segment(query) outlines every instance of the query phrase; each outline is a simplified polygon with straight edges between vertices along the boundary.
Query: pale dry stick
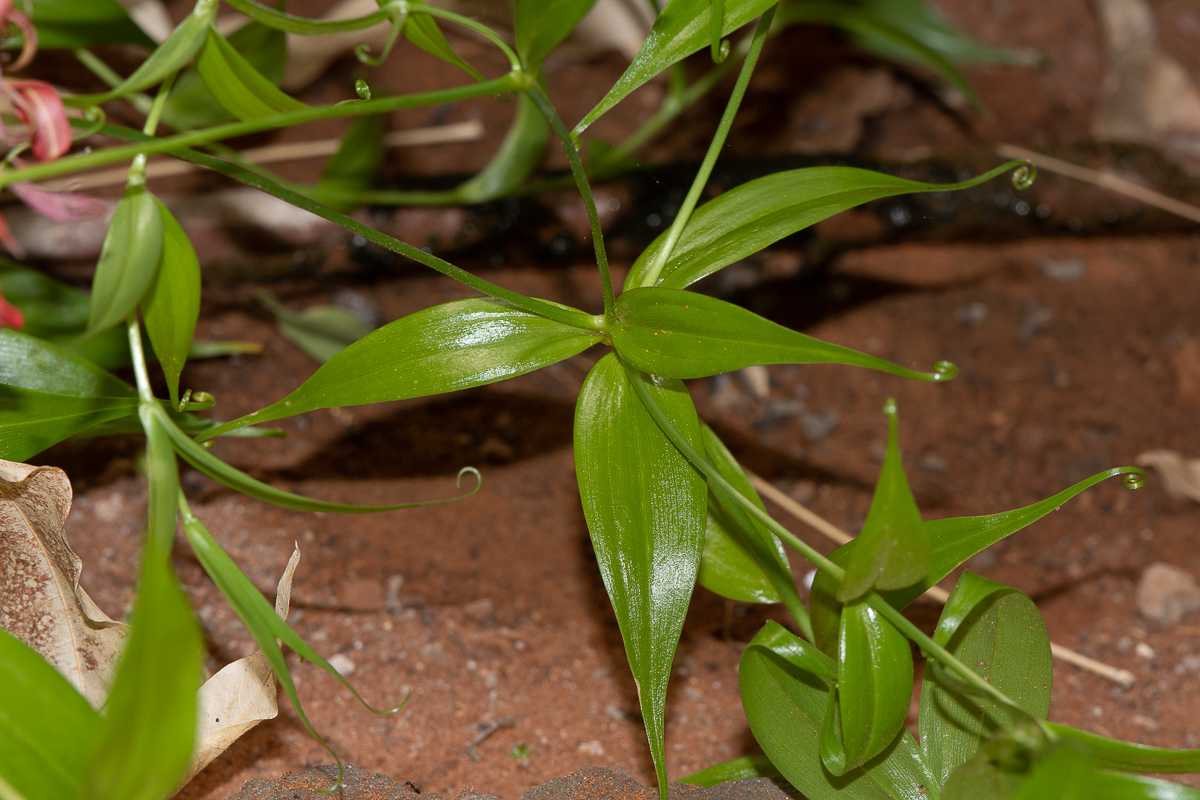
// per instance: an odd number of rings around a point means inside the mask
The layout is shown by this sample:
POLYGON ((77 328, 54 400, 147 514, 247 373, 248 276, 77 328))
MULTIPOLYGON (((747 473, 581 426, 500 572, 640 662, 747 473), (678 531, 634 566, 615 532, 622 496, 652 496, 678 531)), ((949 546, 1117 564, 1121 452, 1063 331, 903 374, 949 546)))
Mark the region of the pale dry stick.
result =
MULTIPOLYGON (((480 120, 471 120, 455 124, 390 132, 384 136, 384 145, 390 148, 473 141, 482 138, 484 130, 480 120)), ((252 164, 262 164, 301 160, 333 155, 342 143, 338 138, 284 143, 248 149, 240 153, 243 159, 252 164)), ((124 184, 127 176, 127 169, 123 167, 48 181, 42 184, 45 189, 79 191, 124 184)), ((193 163, 172 159, 149 162, 146 171, 146 179, 152 179, 186 174, 203 169, 193 163)))
MULTIPOLYGON (((830 540, 840 545, 850 542, 853 537, 793 499, 754 473, 746 472, 751 484, 763 495, 805 524, 813 528, 830 540)), ((1133 686, 1136 679, 1132 672, 1112 666, 1083 655, 1064 646, 1051 642, 1051 650, 1054 657, 1112 681, 1127 689, 1133 686)), ((940 604, 945 604, 949 598, 949 592, 934 584, 923 595, 940 604)))
POLYGON ((1112 174, 1083 167, 1010 144, 1001 144, 996 149, 996 153, 1004 158, 1027 160, 1036 167, 1084 182, 1093 184, 1127 196, 1194 222, 1200 223, 1200 208, 1177 200, 1112 174))

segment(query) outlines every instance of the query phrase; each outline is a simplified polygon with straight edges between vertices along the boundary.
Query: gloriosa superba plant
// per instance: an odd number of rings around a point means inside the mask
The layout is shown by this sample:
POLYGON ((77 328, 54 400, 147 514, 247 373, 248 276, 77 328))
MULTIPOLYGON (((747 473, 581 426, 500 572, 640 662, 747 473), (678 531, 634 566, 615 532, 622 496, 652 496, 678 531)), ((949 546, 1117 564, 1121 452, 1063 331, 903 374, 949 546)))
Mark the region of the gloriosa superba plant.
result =
POLYGON ((272 435, 252 426, 319 409, 425 396, 490 383, 547 366, 598 345, 612 348, 590 372, 579 395, 575 426, 577 474, 585 515, 637 687, 661 793, 666 794, 664 708, 672 658, 695 583, 735 600, 784 604, 798 633, 769 622, 744 651, 738 676, 747 718, 766 755, 736 759, 688 778, 701 784, 754 775, 782 775, 808 798, 1197 798, 1200 792, 1136 774, 1200 770, 1200 751, 1164 751, 1107 739, 1046 721, 1051 676, 1049 640, 1037 609, 1021 592, 964 571, 931 638, 904 618, 903 608, 974 554, 1038 519, 1101 480, 1120 475, 1135 489, 1143 474, 1133 466, 1107 470, 1027 508, 981 517, 923 521, 900 464, 895 404, 888 402, 889 446, 860 538, 825 558, 771 518, 736 460, 696 412, 683 381, 761 364, 838 363, 936 382, 955 376, 948 362, 922 373, 784 328, 732 304, 687 289, 696 281, 832 214, 876 198, 974 186, 1013 169, 1018 186, 1032 179, 1027 166, 1012 162, 959 185, 930 185, 854 168, 824 167, 782 172, 747 182, 700 206, 699 200, 768 36, 782 26, 808 21, 837 27, 880 54, 923 61, 973 99, 953 60, 1022 58, 970 42, 915 0, 674 0, 660 14, 635 61, 603 100, 572 131, 558 118, 539 73, 543 61, 589 10, 592 0, 518 0, 512 41, 470 19, 416 0, 389 0, 368 16, 335 22, 306 19, 253 0, 225 0, 253 22, 226 38, 213 27, 218 0, 203 0, 131 76, 118 77, 85 48, 103 39, 149 43, 112 0, 33 3, 30 10, 43 46, 74 48, 82 63, 113 86, 107 93, 62 98, 85 113, 70 122, 78 139, 98 133, 127 143, 24 166, 8 155, 0 186, 40 180, 105 164, 130 162, 128 183, 110 227, 89 297, 10 261, 0 271, 0 287, 28 317, 25 331, 0 330, 0 457, 21 461, 69 437, 140 430, 147 437, 148 527, 132 636, 104 716, 18 640, 0 632, 0 667, 9 697, 0 709, 0 797, 159 797, 175 787, 192 746, 201 638, 167 560, 178 519, 198 559, 249 629, 306 725, 279 643, 332 672, 332 667, 283 621, 190 510, 178 483, 177 458, 240 492, 294 509, 352 513, 410 506, 359 507, 308 499, 267 486, 219 461, 206 446, 214 435, 272 435), (215 399, 179 388, 187 357, 229 351, 231 344, 193 342, 201 289, 199 263, 181 226, 145 186, 146 157, 164 153, 206 167, 342 225, 359 236, 463 282, 482 296, 433 306, 384 326, 337 353, 284 399, 246 417, 223 423, 200 416, 215 399), (605 305, 599 314, 515 293, 364 225, 338 210, 358 203, 474 203, 526 188, 551 133, 562 144, 588 212, 605 305), (637 258, 619 295, 612 282, 589 180, 622 170, 634 150, 735 67, 738 79, 705 159, 674 223, 637 258), (497 156, 481 173, 449 193, 373 192, 380 115, 396 109, 513 92, 520 96, 515 121, 497 156), (444 91, 373 99, 362 81, 355 100, 311 107, 278 89, 285 33, 317 35, 365 29, 382 21, 393 26, 388 48, 401 37, 467 72, 476 82, 444 91), (293 186, 219 143, 231 137, 334 117, 357 118, 318 186, 293 186), (672 78, 660 111, 627 141, 582 159, 578 139, 588 126, 633 90, 664 71, 672 78), (455 53, 439 26, 450 22, 483 36, 509 60, 508 73, 488 80, 455 53), (920 744, 903 726, 914 682, 910 641, 929 659, 920 703, 920 744), (805 609, 782 546, 794 547, 820 571, 805 609), (125 98, 147 116, 141 132, 106 123, 100 104, 125 98), (716 66, 689 85, 681 60, 708 46, 716 66), (170 400, 153 395, 144 342, 147 337, 165 377, 170 400), (132 365, 133 387, 107 369, 132 365), (176 132, 157 136, 162 121, 176 132))

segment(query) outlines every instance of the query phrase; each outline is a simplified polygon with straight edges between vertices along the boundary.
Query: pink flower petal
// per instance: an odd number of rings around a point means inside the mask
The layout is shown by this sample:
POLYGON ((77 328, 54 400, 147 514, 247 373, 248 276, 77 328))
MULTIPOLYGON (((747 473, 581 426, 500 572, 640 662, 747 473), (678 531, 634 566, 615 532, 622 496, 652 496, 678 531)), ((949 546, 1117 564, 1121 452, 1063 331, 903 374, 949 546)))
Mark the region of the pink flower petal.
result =
POLYGON ((110 205, 104 201, 85 194, 69 192, 56 192, 28 182, 17 182, 8 187, 16 196, 37 213, 57 222, 67 222, 102 217, 109 213, 110 205))
POLYGON ((71 129, 61 98, 55 89, 48 83, 36 80, 6 80, 7 88, 13 96, 16 113, 31 130, 31 148, 37 161, 52 161, 67 153, 71 145, 71 129))
MULTIPOLYGON (((0 214, 0 244, 6 249, 15 257, 22 260, 27 254, 22 244, 16 239, 4 218, 0 214)), ((0 303, 3 302, 2 296, 0 296, 0 303)))
POLYGON ((0 328, 12 328, 16 330, 21 330, 24 325, 24 317, 22 312, 7 302, 0 292, 0 328))

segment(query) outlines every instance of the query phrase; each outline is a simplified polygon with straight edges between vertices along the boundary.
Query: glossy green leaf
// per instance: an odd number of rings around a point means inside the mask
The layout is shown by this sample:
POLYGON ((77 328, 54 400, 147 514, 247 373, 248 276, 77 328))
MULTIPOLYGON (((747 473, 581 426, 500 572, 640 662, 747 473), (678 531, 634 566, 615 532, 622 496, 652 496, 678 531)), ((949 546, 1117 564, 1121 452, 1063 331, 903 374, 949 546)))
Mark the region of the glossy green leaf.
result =
POLYGON ((549 126, 541 113, 524 92, 518 96, 516 114, 509 130, 492 160, 478 173, 455 189, 454 194, 458 202, 469 204, 481 203, 507 195, 517 189, 531 175, 541 162, 549 135, 549 126))
MULTIPOLYGON (((358 505, 330 502, 296 495, 276 488, 255 479, 227 464, 216 457, 206 448, 198 444, 173 423, 163 409, 155 409, 155 414, 161 415, 158 419, 171 439, 175 452, 192 466, 209 477, 243 494, 293 510, 341 513, 362 513, 410 508, 447 503, 466 498, 476 493, 479 487, 479 473, 470 467, 464 468, 459 476, 469 471, 477 480, 476 487, 460 496, 431 500, 379 505, 358 505)), ((205 431, 206 436, 214 435, 213 430, 205 431)))
POLYGON ((49 393, 82 397, 133 398, 136 393, 133 387, 86 359, 66 349, 21 332, 9 329, 0 329, 0 384, 49 393))
POLYGON ((768 622, 744 651, 739 664, 738 677, 742 701, 751 730, 772 764, 808 800, 938 800, 940 787, 924 765, 914 738, 903 729, 890 746, 867 764, 837 777, 822 767, 819 752, 820 733, 826 717, 829 692, 835 676, 835 663, 812 645, 773 622, 768 622))
POLYGON ((196 695, 201 678, 204 641, 189 604, 171 568, 167 553, 160 551, 152 535, 143 556, 137 603, 132 616, 130 635, 106 707, 98 742, 84 781, 86 796, 97 800, 115 798, 127 800, 160 800, 174 790, 189 764, 196 726, 196 695))
POLYGON ((374 330, 347 308, 336 306, 314 306, 299 312, 288 309, 268 294, 264 292, 259 294, 259 301, 275 315, 281 334, 318 362, 324 363, 351 344, 370 334, 374 330))
POLYGON ((383 326, 336 355, 287 397, 260 411, 221 426, 209 436, 249 424, 266 422, 322 408, 358 405, 440 393, 491 383, 547 366, 578 353, 599 341, 600 335, 537 316, 492 299, 474 298, 437 305, 383 326))
POLYGON ((702 446, 699 421, 686 388, 678 381, 656 381, 624 366, 615 354, 607 355, 591 370, 579 394, 574 431, 576 470, 584 512, 600 571, 621 631, 629 664, 637 685, 642 712, 660 786, 665 790, 664 722, 666 690, 674 654, 695 581, 703 546, 705 511, 705 481, 667 439, 634 392, 632 381, 640 381, 684 437, 696 447, 702 446))
MULTIPOLYGON (((904 33, 950 60, 960 62, 976 62, 1034 66, 1041 64, 1046 59, 1035 51, 1006 49, 983 44, 968 37, 948 22, 933 5, 923 0, 849 0, 848 4, 856 7, 866 14, 904 33)), ((881 56, 897 60, 906 60, 914 58, 912 50, 897 44, 893 38, 864 31, 853 36, 859 45, 881 56)))
MULTIPOLYGON (((965 571, 945 606, 933 639, 1034 717, 1044 720, 1049 709, 1052 678, 1052 661, 1049 638, 1040 612, 1027 596, 1002 584, 993 582, 965 571)), ((1008 708, 964 690, 960 681, 932 664, 927 666, 921 692, 919 721, 922 750, 929 767, 942 782, 979 750, 981 743, 1000 729, 1012 727, 1022 720, 1008 708)))
MULTIPOLYGON (((601 116, 639 87, 685 57, 709 45, 711 38, 711 0, 673 0, 661 12, 633 62, 609 92, 575 127, 573 134, 577 137, 601 116)), ((776 0, 726 0, 724 6, 724 20, 721 36, 727 36, 774 5, 776 0)))
POLYGON ((517 0, 514 25, 514 33, 517 51, 523 67, 530 72, 536 72, 548 54, 565 39, 591 8, 596 0, 517 0))
POLYGON ((100 716, 76 690, 42 656, 5 630, 0 630, 0 778, 26 798, 72 798, 80 796, 83 770, 95 745, 100 716))
POLYGON ((61 441, 96 425, 135 413, 138 399, 130 397, 84 397, 31 390, 14 386, 0 385, 0 458, 12 461, 24 461, 61 441))
POLYGON ((70 105, 86 107, 99 104, 115 98, 142 91, 161 82, 165 78, 183 68, 205 43, 208 28, 215 19, 218 4, 217 0, 197 0, 192 11, 131 75, 111 91, 101 94, 76 96, 64 100, 70 105))
MULTIPOLYGON (((745 602, 770 603, 787 601, 788 609, 805 615, 782 543, 768 530, 753 521, 734 504, 723 505, 710 488, 704 548, 698 578, 700 584, 720 595, 745 602)), ((765 510, 760 498, 739 464, 709 425, 701 426, 705 454, 723 476, 746 497, 765 510)))
POLYGON ((1200 772, 1200 749, 1189 749, 1177 750, 1153 747, 1112 739, 1057 723, 1049 722, 1048 726, 1053 733, 1062 738, 1071 740, 1085 747, 1101 768, 1120 772, 1169 773, 1200 772))
POLYGON ((387 119, 386 115, 373 115, 356 119, 352 122, 343 136, 337 152, 328 161, 320 179, 319 190, 326 191, 357 192, 368 190, 378 178, 385 154, 384 137, 387 119))
MULTIPOLYGON (((208 90, 198 70, 193 66, 182 72, 174 84, 163 111, 163 120, 178 131, 189 130, 230 121, 236 118, 216 100, 208 90)), ((257 22, 249 22, 228 35, 227 42, 259 73, 274 85, 280 86, 287 60, 287 38, 285 33, 257 22)))
POLYGON ((832 363, 869 368, 920 380, 941 380, 953 377, 957 370, 947 362, 938 362, 933 373, 918 372, 848 348, 828 343, 781 326, 740 307, 719 299, 684 290, 653 287, 626 290, 616 300, 617 323, 612 331, 612 344, 625 360, 640 370, 670 378, 697 378, 735 370, 750 365, 790 363, 832 363))
POLYGON ((201 282, 199 261, 188 237, 167 207, 159 202, 158 207, 161 214, 163 241, 159 265, 154 278, 141 302, 143 317, 149 339, 165 376, 172 403, 177 405, 179 398, 179 379, 190 349, 199 314, 201 282))
POLYGON ((105 238, 94 275, 88 320, 84 336, 89 338, 123 321, 134 309, 155 277, 163 249, 163 220, 157 199, 142 186, 127 188, 118 205, 105 238))
POLYGON ((1071 747, 1057 747, 1041 758, 1017 791, 1012 794, 1012 800, 1088 800, 1094 800, 1095 795, 1091 793, 1090 778, 1094 771, 1094 765, 1084 753, 1071 747))
POLYGON ((259 71, 222 36, 211 25, 207 32, 207 38, 197 57, 197 70, 209 92, 219 104, 239 119, 245 121, 308 108, 305 104, 285 93, 259 71))
MULTIPOLYGON (((6 300, 19 309, 25 315, 25 325, 21 332, 58 344, 67 344, 77 342, 86 328, 90 302, 86 294, 37 270, 0 258, 0 287, 6 300)), ((128 365, 130 361, 126 332, 121 329, 113 329, 72 347, 75 352, 103 368, 112 369, 128 365)))
POLYGON ((843 775, 849 770, 862 765, 889 747, 902 731, 912 697, 913 669, 911 650, 907 639, 863 600, 844 606, 838 645, 836 706, 823 723, 820 755, 823 764, 833 775, 843 775), (840 739, 841 748, 833 750, 826 745, 830 739, 840 739), (841 730, 835 736, 830 729, 831 723, 841 730))
MULTIPOLYGON (((880 592, 893 607, 902 609, 976 553, 1042 518, 1088 488, 1109 478, 1124 474, 1127 487, 1136 488, 1144 479, 1144 472, 1138 467, 1118 467, 1096 474, 1042 501, 1025 507, 991 515, 949 518, 923 522, 931 547, 931 560, 928 574, 914 585, 906 588, 880 592)), ((818 573, 810 593, 810 610, 817 644, 826 653, 834 652, 839 624, 840 603, 836 600, 837 585, 824 573, 818 573)), ((857 541, 852 541, 835 550, 829 557, 836 564, 845 567, 857 546, 857 541)))
POLYGON ((113 0, 34 0, 31 17, 38 32, 38 47, 45 49, 74 49, 101 44, 122 43, 153 47, 154 43, 129 16, 122 6, 113 0))
POLYGON ((765 755, 759 754, 732 759, 678 779, 678 782, 710 787, 727 781, 761 778, 774 778, 781 777, 781 773, 765 755))
POLYGON ((920 61, 931 67, 956 88, 976 107, 983 108, 982 103, 962 74, 941 51, 914 34, 914 26, 896 25, 896 16, 876 13, 877 8, 865 8, 855 2, 830 2, 819 0, 807 0, 798 3, 788 4, 780 15, 780 25, 814 23, 842 29, 870 49, 886 48, 885 57, 908 61, 920 61))
POLYGON ((351 683, 339 673, 277 614, 274 608, 212 536, 203 523, 189 511, 180 496, 183 515, 183 531, 199 562, 255 640, 271 667, 302 723, 312 736, 336 758, 337 756, 312 725, 303 708, 281 650, 281 642, 291 648, 305 660, 315 664, 339 681, 367 708, 378 713, 390 713, 394 708, 381 712, 363 701, 351 683))
POLYGON ((477 81, 484 81, 483 75, 456 52, 447 40, 434 18, 426 13, 419 12, 424 3, 411 2, 408 17, 402 34, 412 43, 428 53, 463 70, 477 81))
POLYGON ((885 407, 889 429, 886 452, 869 511, 846 569, 837 597, 840 602, 850 602, 873 588, 896 589, 911 585, 924 578, 930 567, 931 549, 929 539, 903 469, 898 443, 898 423, 895 402, 889 398, 885 407))
MULTIPOLYGON (((781 172, 753 180, 727 191, 696 209, 658 277, 656 285, 672 288, 682 288, 785 237, 845 210, 872 200, 904 194, 954 190, 974 186, 991 179, 1017 166, 1020 162, 1011 162, 972 179, 955 184, 932 184, 912 181, 869 170, 847 167, 814 167, 781 172)), ((667 239, 664 232, 637 259, 624 282, 627 289, 645 285, 651 264, 667 239)))
POLYGON ((1200 789, 1159 779, 1097 771, 1087 778, 1086 794, 1079 795, 1089 800, 1200 800, 1200 789))

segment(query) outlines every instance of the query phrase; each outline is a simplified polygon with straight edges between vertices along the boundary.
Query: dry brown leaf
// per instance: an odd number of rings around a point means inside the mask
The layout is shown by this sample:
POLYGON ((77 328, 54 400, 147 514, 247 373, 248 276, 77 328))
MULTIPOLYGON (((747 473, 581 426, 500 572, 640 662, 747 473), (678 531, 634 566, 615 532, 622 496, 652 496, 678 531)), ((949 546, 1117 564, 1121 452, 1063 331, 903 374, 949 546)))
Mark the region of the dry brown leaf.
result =
MULTIPOLYGON (((277 691, 273 672, 263 652, 259 650, 228 665, 203 684, 198 693, 198 727, 193 759, 183 783, 187 782, 243 735, 260 722, 278 716, 277 691)), ((291 582, 300 557, 298 545, 293 552, 278 585, 275 609, 280 618, 286 619, 290 604, 291 582)))
POLYGON ((71 550, 62 533, 71 504, 72 488, 64 472, 58 468, 38 467, 0 460, 0 626, 27 643, 60 671, 97 709, 106 700, 127 635, 128 625, 112 620, 97 607, 79 584, 82 560, 71 550))
POLYGON ((1176 452, 1167 450, 1153 450, 1139 455, 1136 459, 1137 465, 1153 467, 1158 471, 1164 483, 1167 493, 1176 497, 1186 497, 1200 504, 1200 459, 1186 459, 1176 452))

